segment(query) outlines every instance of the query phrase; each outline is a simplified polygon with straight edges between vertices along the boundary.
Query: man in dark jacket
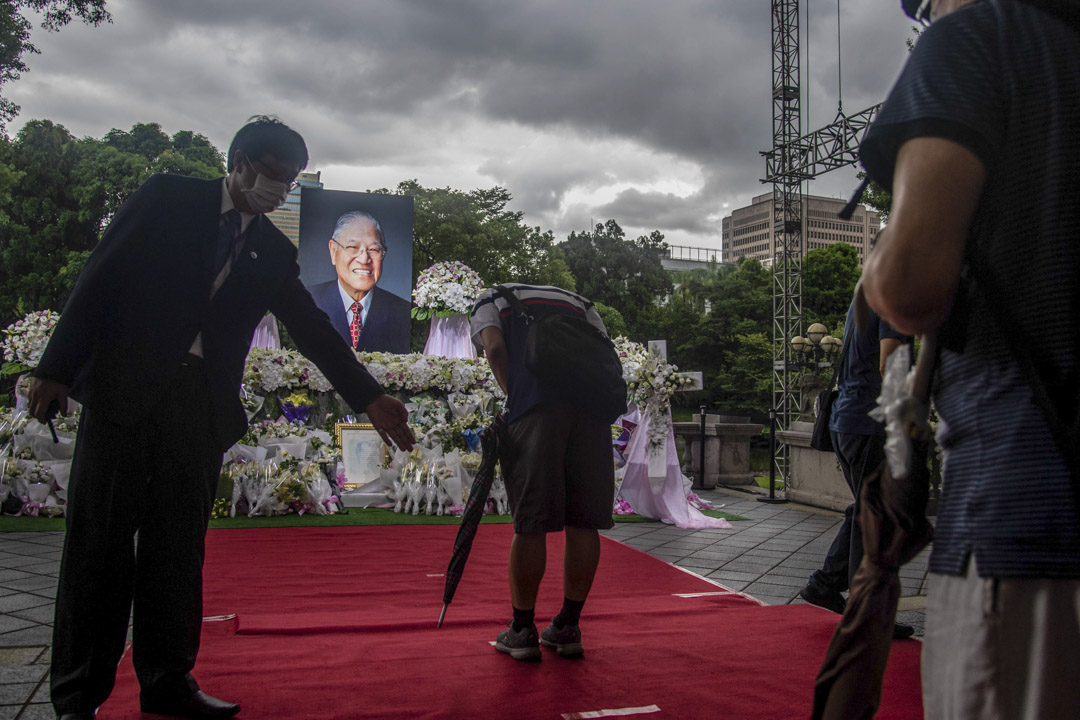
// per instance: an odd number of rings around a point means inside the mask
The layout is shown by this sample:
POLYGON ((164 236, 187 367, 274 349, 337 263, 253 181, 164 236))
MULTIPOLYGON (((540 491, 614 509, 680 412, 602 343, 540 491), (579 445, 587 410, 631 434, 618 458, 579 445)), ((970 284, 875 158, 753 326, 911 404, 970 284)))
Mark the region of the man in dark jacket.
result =
POLYGON ((301 351, 314 361, 352 408, 365 411, 384 440, 408 449, 413 441, 403 405, 386 394, 355 358, 301 284, 294 246, 264 215, 282 202, 308 157, 302 137, 279 121, 261 116, 243 127, 232 140, 224 182, 157 174, 140 187, 116 214, 85 266, 37 369, 29 397, 31 414, 42 422, 66 407, 68 394, 84 405, 68 489, 67 528, 56 603, 51 679, 52 701, 61 720, 88 720, 111 693, 132 610, 132 649, 143 711, 188 717, 228 717, 240 707, 203 693, 190 673, 198 653, 201 625, 204 540, 224 451, 244 434, 247 424, 239 394, 245 359, 255 328, 269 309, 285 324, 301 351))

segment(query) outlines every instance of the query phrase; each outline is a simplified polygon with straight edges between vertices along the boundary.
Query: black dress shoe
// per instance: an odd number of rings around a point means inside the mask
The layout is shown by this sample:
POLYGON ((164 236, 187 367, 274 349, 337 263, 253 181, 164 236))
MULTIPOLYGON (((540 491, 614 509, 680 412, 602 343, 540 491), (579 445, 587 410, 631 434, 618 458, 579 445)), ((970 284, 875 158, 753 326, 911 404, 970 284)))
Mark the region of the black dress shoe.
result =
POLYGON ((826 591, 819 589, 816 585, 808 584, 799 593, 800 597, 810 604, 824 608, 838 614, 843 614, 846 606, 846 601, 841 593, 833 591, 826 591))
POLYGON ((912 637, 916 631, 913 626, 899 623, 895 623, 893 630, 893 639, 906 639, 912 637))
POLYGON ((241 706, 211 696, 201 691, 196 691, 190 694, 182 696, 154 696, 140 693, 140 707, 143 712, 189 718, 223 718, 230 717, 239 712, 241 706))
POLYGON ((88 712, 84 712, 64 713, 59 716, 59 720, 94 720, 96 712, 90 711, 88 712))

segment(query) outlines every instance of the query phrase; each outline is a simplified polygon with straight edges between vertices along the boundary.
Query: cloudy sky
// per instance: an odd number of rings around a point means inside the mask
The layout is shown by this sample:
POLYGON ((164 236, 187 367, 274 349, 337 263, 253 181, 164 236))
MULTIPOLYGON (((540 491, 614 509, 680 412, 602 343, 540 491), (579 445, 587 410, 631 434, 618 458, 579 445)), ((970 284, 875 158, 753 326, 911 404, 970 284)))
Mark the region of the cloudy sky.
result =
MULTIPOLYGON (((237 128, 253 113, 274 113, 305 135, 311 154, 310 170, 320 170, 327 188, 363 191, 414 179, 426 186, 467 190, 498 185, 509 189, 527 222, 562 237, 614 217, 632 237, 658 228, 671 244, 718 248, 721 217, 769 188, 759 183, 765 169, 760 153, 772 143, 770 4, 759 0, 107 0, 114 24, 91 28, 74 23, 56 34, 35 29, 33 40, 42 53, 27 58, 31 70, 3 90, 23 111, 7 132, 34 118, 51 118, 76 135, 100 137, 111 128, 129 129, 136 122, 159 122, 168 134, 185 128, 203 133, 223 151, 237 128)), ((803 42, 804 132, 829 124, 836 116, 840 81, 844 111, 853 114, 881 101, 903 63, 911 24, 901 13, 899 0, 843 0, 803 2, 801 14, 810 39, 803 42)), ((811 183, 809 193, 846 198, 855 185, 854 171, 837 171, 811 183)))

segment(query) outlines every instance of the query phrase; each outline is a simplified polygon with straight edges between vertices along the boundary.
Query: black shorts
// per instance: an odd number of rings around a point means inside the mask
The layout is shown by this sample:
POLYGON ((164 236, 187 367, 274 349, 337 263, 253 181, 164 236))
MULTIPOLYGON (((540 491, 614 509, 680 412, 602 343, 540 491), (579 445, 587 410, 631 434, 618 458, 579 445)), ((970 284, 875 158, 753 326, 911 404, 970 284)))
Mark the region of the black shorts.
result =
POLYGON ((612 513, 614 498, 614 465, 610 425, 595 420, 577 408, 564 405, 539 405, 509 425, 507 437, 500 450, 500 462, 516 533, 544 533, 561 531, 567 526, 591 529, 606 529, 613 526, 612 513))

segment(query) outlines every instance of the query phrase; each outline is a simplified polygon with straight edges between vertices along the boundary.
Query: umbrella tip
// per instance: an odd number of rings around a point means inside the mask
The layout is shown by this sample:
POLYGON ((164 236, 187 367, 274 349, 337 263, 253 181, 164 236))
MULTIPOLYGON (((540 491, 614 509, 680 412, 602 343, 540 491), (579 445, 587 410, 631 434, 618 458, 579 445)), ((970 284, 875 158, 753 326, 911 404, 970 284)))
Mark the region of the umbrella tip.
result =
POLYGON ((437 629, 440 629, 443 623, 445 616, 448 604, 444 603, 439 617, 437 625, 437 629))

